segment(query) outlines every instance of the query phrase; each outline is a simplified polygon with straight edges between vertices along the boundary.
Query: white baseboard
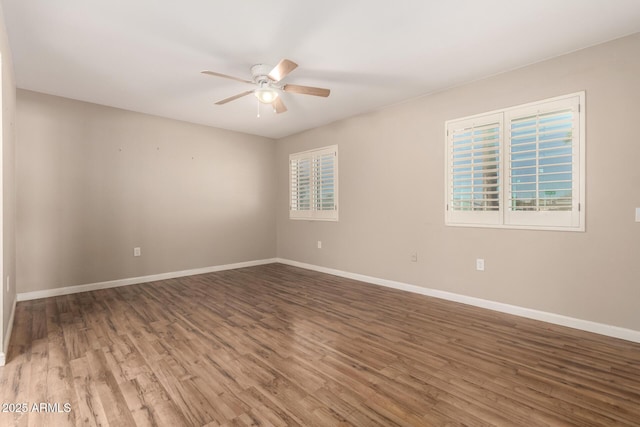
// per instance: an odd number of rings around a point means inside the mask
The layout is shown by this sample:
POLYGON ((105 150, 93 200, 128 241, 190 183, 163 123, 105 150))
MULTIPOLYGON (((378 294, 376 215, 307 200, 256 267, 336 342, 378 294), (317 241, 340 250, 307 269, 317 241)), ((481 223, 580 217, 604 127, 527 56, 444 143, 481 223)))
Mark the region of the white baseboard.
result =
POLYGON ((15 314, 16 308, 17 298, 14 298, 10 315, 8 322, 8 327, 4 337, 2 352, 0 352, 0 366, 4 366, 6 362, 6 356, 8 352, 9 345, 12 332, 15 314))
POLYGON ((241 268, 262 265, 277 262, 275 258, 267 259, 251 261, 186 270, 174 272, 170 272, 152 275, 101 282, 36 291, 21 293, 17 293, 17 301, 24 301, 91 291, 103 289, 144 283, 175 278, 241 268))
POLYGON ((532 319, 581 330, 640 343, 640 331, 579 319, 557 314, 497 302, 448 292, 359 274, 314 265, 286 259, 277 258, 277 262, 289 265, 374 284, 424 295, 457 302, 532 319))

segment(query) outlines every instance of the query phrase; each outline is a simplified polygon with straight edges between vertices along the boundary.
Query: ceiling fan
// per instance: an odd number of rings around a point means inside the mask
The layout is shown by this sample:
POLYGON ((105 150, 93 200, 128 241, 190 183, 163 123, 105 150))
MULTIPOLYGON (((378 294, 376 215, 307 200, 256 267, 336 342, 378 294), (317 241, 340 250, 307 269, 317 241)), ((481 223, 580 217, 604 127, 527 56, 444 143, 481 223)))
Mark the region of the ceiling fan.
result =
POLYGON ((253 65, 251 68, 252 80, 247 80, 211 71, 202 71, 203 74, 230 79, 242 82, 256 85, 257 88, 243 92, 233 96, 223 99, 215 103, 217 105, 222 105, 253 93, 261 103, 272 105, 276 113, 282 113, 288 110, 279 95, 281 91, 292 93, 310 95, 324 97, 328 97, 330 93, 329 89, 289 84, 280 84, 279 82, 298 66, 296 63, 287 59, 282 59, 276 66, 271 69, 269 65, 259 64, 253 65))

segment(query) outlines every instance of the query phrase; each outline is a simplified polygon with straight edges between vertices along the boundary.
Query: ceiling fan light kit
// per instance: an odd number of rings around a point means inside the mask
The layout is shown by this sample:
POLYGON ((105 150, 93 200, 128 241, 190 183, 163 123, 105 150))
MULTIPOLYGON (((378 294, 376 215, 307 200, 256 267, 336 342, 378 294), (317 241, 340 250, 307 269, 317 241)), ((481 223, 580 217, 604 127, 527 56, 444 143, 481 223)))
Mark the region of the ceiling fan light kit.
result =
POLYGON ((254 90, 254 94, 258 100, 262 103, 266 104, 270 104, 274 102, 279 95, 275 89, 267 87, 262 87, 254 90))
POLYGON ((251 67, 252 81, 247 80, 211 71, 202 71, 203 74, 230 79, 259 86, 256 89, 248 91, 229 97, 217 102, 216 105, 222 105, 252 93, 261 103, 268 104, 272 104, 275 112, 280 114, 288 110, 278 92, 283 91, 293 93, 324 97, 328 97, 331 91, 327 89, 297 85, 278 85, 279 82, 299 65, 287 59, 283 59, 273 68, 264 64, 257 64, 251 67))

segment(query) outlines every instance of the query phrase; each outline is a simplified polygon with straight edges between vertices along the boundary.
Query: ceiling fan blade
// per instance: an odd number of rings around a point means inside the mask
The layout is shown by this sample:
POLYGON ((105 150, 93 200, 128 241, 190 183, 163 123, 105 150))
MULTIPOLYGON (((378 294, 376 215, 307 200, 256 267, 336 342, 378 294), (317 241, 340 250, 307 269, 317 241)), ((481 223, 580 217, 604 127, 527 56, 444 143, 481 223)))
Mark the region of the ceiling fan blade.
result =
POLYGON ((222 105, 235 100, 242 97, 247 95, 253 93, 253 90, 249 90, 251 91, 246 91, 228 98, 226 98, 222 100, 215 103, 217 105, 222 105))
POLYGON ((292 71, 299 66, 295 63, 287 59, 282 59, 271 71, 268 75, 269 78, 276 82, 280 81, 282 79, 292 71))
POLYGON ((276 99, 272 104, 275 112, 279 114, 279 113, 283 113, 287 111, 287 109, 281 97, 280 96, 276 98, 276 99))
POLYGON ((213 76, 225 78, 234 80, 246 83, 254 83, 251 81, 247 80, 227 75, 211 71, 202 71, 201 73, 213 76))
POLYGON ((283 89, 286 92, 324 97, 328 97, 331 91, 328 89, 298 85, 286 84, 283 89))

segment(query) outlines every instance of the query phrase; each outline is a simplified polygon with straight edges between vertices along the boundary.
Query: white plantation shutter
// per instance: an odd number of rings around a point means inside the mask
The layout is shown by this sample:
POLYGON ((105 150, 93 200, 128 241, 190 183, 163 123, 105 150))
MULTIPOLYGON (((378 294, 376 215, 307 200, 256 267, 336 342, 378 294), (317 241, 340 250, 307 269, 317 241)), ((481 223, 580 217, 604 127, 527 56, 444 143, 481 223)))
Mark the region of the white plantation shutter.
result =
POLYGON ((584 126, 584 92, 511 108, 493 113, 446 122, 447 160, 446 223, 450 225, 503 227, 510 228, 530 228, 584 231, 584 199, 585 190, 584 167, 585 159, 584 126))
POLYGON ((338 155, 337 146, 330 146, 322 149, 292 154, 290 156, 290 218, 295 219, 326 220, 338 220, 337 191, 337 167, 338 155))
POLYGON ((319 211, 335 211, 336 204, 335 197, 336 170, 335 166, 337 162, 337 151, 333 151, 316 156, 314 164, 315 169, 316 201, 316 205, 315 209, 319 211))
POLYGON ((505 213, 505 223, 513 225, 542 225, 552 227, 580 227, 580 221, 580 143, 580 99, 576 96, 567 99, 511 110, 506 113, 506 124, 510 139, 510 147, 508 157, 508 190, 506 196, 508 208, 505 213))
POLYGON ((307 211, 311 209, 311 201, 312 197, 311 188, 312 170, 310 158, 302 158, 300 159, 295 159, 290 161, 291 173, 291 210, 300 211, 307 211))
POLYGON ((448 142, 448 181, 447 214, 449 223, 462 223, 499 224, 501 207, 500 194, 500 173, 502 120, 500 113, 472 119, 452 122, 447 126, 448 142))

